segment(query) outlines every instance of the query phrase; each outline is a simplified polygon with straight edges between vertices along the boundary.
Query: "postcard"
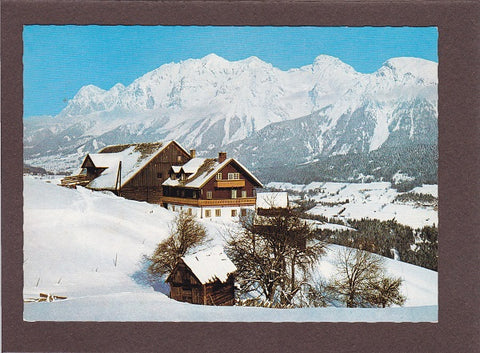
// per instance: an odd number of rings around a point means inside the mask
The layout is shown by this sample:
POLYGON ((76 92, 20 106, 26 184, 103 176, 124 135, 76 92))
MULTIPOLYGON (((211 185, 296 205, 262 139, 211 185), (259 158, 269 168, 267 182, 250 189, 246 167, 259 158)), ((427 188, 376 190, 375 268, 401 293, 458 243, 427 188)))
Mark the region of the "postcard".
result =
POLYGON ((23 317, 24 321, 248 322, 438 322, 438 31, 436 27, 170 26, 25 25, 23 29, 24 97, 23 174, 24 190, 23 317))

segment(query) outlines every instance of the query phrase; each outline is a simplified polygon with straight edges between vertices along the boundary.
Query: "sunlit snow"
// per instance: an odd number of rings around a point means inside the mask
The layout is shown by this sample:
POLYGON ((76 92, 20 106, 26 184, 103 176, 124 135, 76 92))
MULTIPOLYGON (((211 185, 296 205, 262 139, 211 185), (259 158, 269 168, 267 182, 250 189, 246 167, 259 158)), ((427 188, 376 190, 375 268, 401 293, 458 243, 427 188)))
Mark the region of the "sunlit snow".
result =
MULTIPOLYGON (((274 309, 243 307, 211 307, 181 303, 170 299, 160 291, 155 291, 146 279, 145 268, 142 257, 152 253, 157 243, 167 236, 175 214, 157 205, 127 200, 108 193, 96 192, 81 188, 74 190, 56 186, 56 180, 44 180, 26 176, 24 183, 24 298, 38 298, 40 293, 67 296, 66 300, 24 304, 24 319, 28 321, 183 321, 397 321, 437 321, 437 273, 392 259, 385 259, 389 273, 404 278, 402 290, 407 297, 406 306, 383 309, 312 308, 298 309, 274 309)), ((223 220, 219 222, 203 221, 212 240, 209 246, 213 247, 224 244, 226 233, 237 225, 231 222, 223 220)), ((340 247, 331 245, 325 256, 321 258, 315 272, 315 276, 326 277, 332 275, 334 257, 340 247)))

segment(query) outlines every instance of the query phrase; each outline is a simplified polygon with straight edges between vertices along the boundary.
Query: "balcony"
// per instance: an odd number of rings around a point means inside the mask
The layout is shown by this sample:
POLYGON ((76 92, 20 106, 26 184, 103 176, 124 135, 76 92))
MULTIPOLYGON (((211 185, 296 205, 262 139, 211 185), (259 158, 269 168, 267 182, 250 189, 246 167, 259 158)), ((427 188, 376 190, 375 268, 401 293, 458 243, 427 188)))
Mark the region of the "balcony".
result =
POLYGON ((244 187, 245 185, 245 180, 243 179, 238 179, 236 180, 233 179, 229 180, 216 180, 215 183, 215 187, 218 188, 237 188, 244 187))
POLYGON ((198 207, 217 206, 252 206, 256 204, 256 198, 254 197, 245 198, 227 199, 212 199, 208 200, 202 199, 193 199, 176 197, 162 196, 162 202, 165 203, 179 205, 186 205, 198 207))

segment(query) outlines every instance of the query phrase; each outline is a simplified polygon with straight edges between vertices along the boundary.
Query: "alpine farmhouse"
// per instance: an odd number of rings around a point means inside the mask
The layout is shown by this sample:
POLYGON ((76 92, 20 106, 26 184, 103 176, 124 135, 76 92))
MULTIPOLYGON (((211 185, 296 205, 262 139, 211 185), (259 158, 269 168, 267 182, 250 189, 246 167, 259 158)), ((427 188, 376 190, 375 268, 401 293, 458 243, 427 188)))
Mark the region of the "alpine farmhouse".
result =
POLYGON ((171 211, 184 211, 199 218, 224 217, 235 217, 247 215, 248 210, 256 211, 256 188, 263 188, 261 182, 245 167, 238 161, 232 158, 227 158, 226 152, 220 152, 217 158, 198 158, 194 149, 189 152, 175 141, 115 145, 105 147, 97 153, 86 154, 79 173, 63 178, 60 185, 73 188, 80 186, 99 191, 110 191, 124 198, 158 204, 162 205, 171 211))
POLYGON ((73 188, 84 186, 90 190, 110 191, 124 198, 152 203, 161 203, 162 191, 162 184, 168 177, 169 170, 173 164, 182 165, 191 159, 190 153, 175 141, 115 145, 105 147, 97 153, 86 154, 79 174, 63 178, 60 185, 73 188))
POLYGON ((245 216, 249 210, 255 211, 256 199, 256 188, 263 188, 262 184, 250 171, 234 158, 227 158, 226 152, 220 152, 217 158, 193 158, 183 165, 173 165, 170 170, 170 177, 163 184, 163 194, 162 201, 164 206, 173 211, 183 211, 200 218, 245 216))

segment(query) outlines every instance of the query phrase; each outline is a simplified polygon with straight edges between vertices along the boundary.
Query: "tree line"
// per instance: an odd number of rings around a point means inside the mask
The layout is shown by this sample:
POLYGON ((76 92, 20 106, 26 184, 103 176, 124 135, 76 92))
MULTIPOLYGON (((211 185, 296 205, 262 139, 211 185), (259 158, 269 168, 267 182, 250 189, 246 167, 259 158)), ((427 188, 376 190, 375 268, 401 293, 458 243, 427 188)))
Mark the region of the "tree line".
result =
POLYGON ((324 231, 324 237, 330 242, 336 244, 363 250, 381 255, 385 257, 394 257, 394 252, 398 255, 402 261, 436 271, 438 270, 438 228, 434 225, 415 230, 408 226, 400 224, 394 220, 383 221, 363 218, 359 220, 349 220, 349 226, 356 229, 347 231, 324 231))

